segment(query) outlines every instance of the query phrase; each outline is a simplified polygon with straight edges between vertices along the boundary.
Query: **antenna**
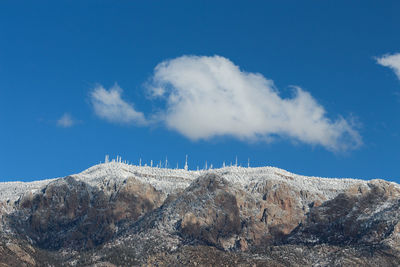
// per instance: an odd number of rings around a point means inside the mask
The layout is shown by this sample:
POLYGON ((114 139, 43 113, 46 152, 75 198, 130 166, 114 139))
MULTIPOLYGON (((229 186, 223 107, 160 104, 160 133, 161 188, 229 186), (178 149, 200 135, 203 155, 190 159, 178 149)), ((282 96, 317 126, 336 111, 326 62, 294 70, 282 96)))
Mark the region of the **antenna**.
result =
POLYGON ((188 169, 188 155, 186 155, 186 157, 184 169, 187 171, 188 169))

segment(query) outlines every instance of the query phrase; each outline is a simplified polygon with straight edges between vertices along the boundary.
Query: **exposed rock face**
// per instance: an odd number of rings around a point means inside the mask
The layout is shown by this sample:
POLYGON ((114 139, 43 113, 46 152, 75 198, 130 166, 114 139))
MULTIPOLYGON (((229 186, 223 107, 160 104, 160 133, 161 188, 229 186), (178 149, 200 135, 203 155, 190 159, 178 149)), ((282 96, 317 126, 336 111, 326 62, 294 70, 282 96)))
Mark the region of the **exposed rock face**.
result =
POLYGON ((70 265, 85 266, 95 264, 99 266, 156 265, 219 265, 223 263, 231 266, 244 265, 295 266, 320 265, 398 266, 400 262, 400 187, 396 184, 378 180, 371 181, 326 179, 302 177, 276 169, 249 169, 227 168, 208 173, 134 168, 123 164, 95 167, 81 174, 50 181, 40 189, 25 192, 14 202, 0 202, 0 266, 70 265), (174 188, 171 180, 178 185, 174 188))
POLYGON ((230 237, 239 233, 241 228, 240 214, 235 193, 230 191, 228 182, 220 177, 213 174, 201 177, 195 181, 181 197, 179 200, 181 207, 179 207, 183 212, 178 224, 177 228, 180 232, 183 238, 198 240, 208 244, 227 249, 226 243, 230 237), (192 208, 193 206, 200 207, 196 209, 192 208))
POLYGON ((34 244, 42 248, 51 249, 59 249, 65 247, 78 249, 83 248, 88 249, 102 244, 113 236, 119 224, 125 221, 136 221, 139 217, 161 205, 163 194, 154 189, 151 185, 142 183, 133 178, 125 179, 121 185, 107 184, 104 190, 92 187, 81 181, 77 181, 72 176, 52 182, 36 194, 29 193, 22 196, 20 200, 16 203, 18 210, 9 216, 10 225, 21 235, 25 235, 33 240, 34 244))
POLYGON ((298 226, 287 239, 292 243, 319 244, 323 243, 327 244, 338 245, 346 244, 351 245, 384 245, 386 239, 393 236, 397 238, 398 234, 398 224, 400 220, 400 193, 399 188, 388 183, 372 181, 365 187, 352 188, 333 199, 325 202, 320 206, 312 209, 303 223, 298 226))

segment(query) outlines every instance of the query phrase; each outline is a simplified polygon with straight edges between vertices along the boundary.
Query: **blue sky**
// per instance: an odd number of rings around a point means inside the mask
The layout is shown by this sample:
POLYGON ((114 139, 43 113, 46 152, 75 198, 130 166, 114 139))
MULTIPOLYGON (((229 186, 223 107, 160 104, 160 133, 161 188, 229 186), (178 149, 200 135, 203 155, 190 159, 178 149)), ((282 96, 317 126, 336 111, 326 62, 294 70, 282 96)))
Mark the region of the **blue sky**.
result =
POLYGON ((63 176, 81 171, 103 160, 105 155, 118 156, 135 163, 164 160, 167 156, 172 167, 184 163, 185 155, 189 154, 189 168, 204 167, 205 161, 217 167, 235 160, 236 155, 240 164, 247 165, 248 157, 252 166, 276 166, 298 174, 333 177, 383 178, 400 183, 398 170, 400 155, 400 66, 399 1, 147 1, 1 1, 0 8, 0 180, 31 180, 63 176))

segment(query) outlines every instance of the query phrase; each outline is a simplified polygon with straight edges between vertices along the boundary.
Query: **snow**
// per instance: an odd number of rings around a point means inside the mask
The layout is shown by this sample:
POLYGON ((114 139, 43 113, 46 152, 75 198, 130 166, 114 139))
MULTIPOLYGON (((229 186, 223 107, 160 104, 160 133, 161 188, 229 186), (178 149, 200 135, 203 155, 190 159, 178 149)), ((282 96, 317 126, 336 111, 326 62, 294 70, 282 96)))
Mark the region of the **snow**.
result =
MULTIPOLYGON (((87 183, 92 186, 100 187, 111 180, 117 183, 122 182, 129 177, 133 177, 145 183, 149 183, 157 189, 162 191, 168 194, 178 189, 184 189, 195 179, 201 175, 210 172, 220 175, 236 186, 243 189, 251 190, 263 185, 267 181, 282 181, 301 190, 306 190, 311 192, 323 194, 329 199, 344 191, 352 185, 360 183, 367 185, 368 181, 358 179, 307 177, 308 176, 297 175, 281 169, 273 167, 266 167, 248 168, 233 166, 216 169, 195 171, 182 169, 174 169, 131 165, 121 162, 117 162, 113 161, 96 165, 78 174, 70 175, 76 179, 87 183)), ((6 182, 0 183, 0 201, 4 202, 8 200, 12 202, 18 199, 20 195, 30 191, 34 193, 58 178, 54 179, 44 180, 32 182, 6 182)))
POLYGON ((19 197, 22 194, 30 191, 30 192, 34 193, 38 191, 52 181, 56 180, 57 178, 52 179, 42 180, 31 182, 21 182, 17 181, 13 182, 1 182, 0 185, 0 201, 3 202, 3 201, 8 202, 6 201, 12 202, 16 201, 19 197))

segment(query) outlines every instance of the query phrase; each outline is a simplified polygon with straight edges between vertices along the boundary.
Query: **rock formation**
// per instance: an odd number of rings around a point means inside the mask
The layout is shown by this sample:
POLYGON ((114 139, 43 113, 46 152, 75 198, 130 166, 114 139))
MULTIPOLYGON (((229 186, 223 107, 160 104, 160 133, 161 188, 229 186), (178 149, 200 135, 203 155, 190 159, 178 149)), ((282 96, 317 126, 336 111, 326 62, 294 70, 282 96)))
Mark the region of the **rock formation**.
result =
POLYGON ((333 179, 299 176, 273 167, 255 168, 230 167, 208 171, 187 171, 134 166, 114 162, 95 166, 81 173, 63 178, 31 183, 0 183, 0 266, 64 266, 194 265, 309 266, 315 265, 324 266, 398 266, 400 262, 400 185, 380 180, 333 179))

